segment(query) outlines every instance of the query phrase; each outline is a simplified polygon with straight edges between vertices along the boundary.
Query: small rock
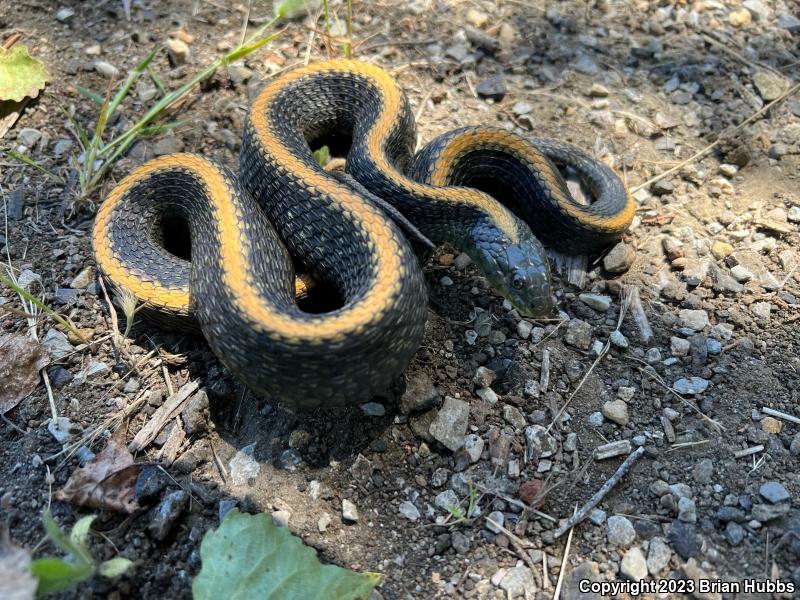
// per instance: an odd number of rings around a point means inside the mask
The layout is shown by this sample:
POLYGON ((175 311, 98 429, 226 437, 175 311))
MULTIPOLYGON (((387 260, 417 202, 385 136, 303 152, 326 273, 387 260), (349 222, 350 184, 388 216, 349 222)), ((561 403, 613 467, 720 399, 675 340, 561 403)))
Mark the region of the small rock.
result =
POLYGON ((59 365, 49 368, 47 372, 53 386, 57 389, 61 389, 73 380, 72 374, 65 368, 59 365))
POLYGON ((770 16, 770 11, 769 7, 759 0, 745 0, 742 4, 752 15, 756 21, 767 21, 770 16))
POLYGON ((677 520, 671 524, 667 538, 673 549, 685 560, 697 555, 700 549, 696 537, 696 529, 694 525, 677 520))
POLYGON ((647 565, 643 552, 639 547, 632 547, 626 551, 620 563, 620 573, 629 580, 636 581, 644 580, 647 576, 648 572, 647 565))
POLYGON ((615 329, 609 336, 609 340, 613 345, 623 349, 628 347, 629 343, 627 339, 619 330, 615 329))
POLYGON ((168 477, 161 468, 153 465, 143 465, 138 476, 134 487, 134 491, 139 502, 145 504, 153 502, 157 500, 170 481, 168 477))
POLYGON ((183 143, 180 138, 173 135, 167 135, 156 142, 153 147, 154 156, 161 156, 178 153, 183 150, 183 143))
POLYGON ((489 15, 482 11, 478 10, 474 8, 470 8, 466 14, 466 20, 473 26, 478 28, 482 28, 487 23, 489 19, 489 15))
POLYGON ((627 547, 632 544, 636 537, 636 532, 630 520, 623 516, 613 515, 607 519, 607 534, 609 545, 616 547, 627 547))
POLYGON ((469 417, 469 404, 461 400, 446 396, 443 405, 430 425, 429 430, 431 436, 449 449, 454 452, 463 446, 469 417))
POLYGON ((159 506, 155 511, 148 527, 151 534, 156 540, 163 541, 181 514, 188 503, 189 497, 188 493, 182 490, 178 490, 167 495, 159 506))
POLYGON ((725 528, 725 535, 726 539, 731 545, 736 546, 742 542, 745 536, 745 532, 742 526, 733 521, 729 521, 725 528))
POLYGON ((358 521, 359 517, 357 508, 355 504, 351 501, 347 499, 342 499, 342 517, 345 522, 354 523, 358 521))
POLYGON ((454 531, 451 535, 451 544, 454 550, 459 554, 465 554, 469 551, 471 546, 470 541, 468 537, 462 533, 458 531, 454 531))
POLYGON ((119 70, 113 65, 105 61, 96 61, 93 66, 98 73, 104 77, 111 79, 116 79, 119 75, 119 70))
POLYGON ((573 68, 579 73, 586 75, 595 75, 600 72, 600 68, 595 61, 585 54, 581 54, 576 62, 574 63, 573 68))
POLYGON ((554 437, 541 425, 536 424, 525 428, 526 452, 527 461, 537 462, 540 458, 547 458, 553 455, 557 450, 557 443, 554 437))
POLYGON ((166 43, 166 46, 170 62, 174 66, 180 66, 186 64, 189 56, 189 46, 184 41, 173 38, 169 38, 166 43))
POLYGON ((518 493, 519 498, 528 505, 535 508, 541 505, 544 499, 542 494, 544 487, 544 481, 537 479, 531 479, 521 483, 518 493))
POLYGON ((729 23, 735 27, 743 27, 750 24, 752 20, 752 16, 750 12, 745 8, 740 9, 736 10, 729 13, 728 18, 729 23))
POLYGON ((517 430, 521 430, 526 427, 527 423, 525 418, 519 409, 511 404, 504 405, 503 414, 505 421, 517 430))
POLYGON ((58 9, 55 15, 56 20, 60 22, 64 23, 68 21, 73 17, 75 13, 73 9, 68 7, 62 7, 58 9))
POLYGON ((518 116, 525 115, 529 113, 533 110, 533 106, 526 102, 516 102, 512 108, 512 112, 518 116))
POLYGON ((473 379, 473 383, 480 388, 489 388, 497 378, 497 373, 491 369, 482 366, 477 369, 473 379))
POLYGON ((664 539, 660 537, 653 537, 649 543, 648 554, 646 563, 647 569, 651 576, 655 577, 665 569, 669 564, 672 553, 668 545, 664 539))
POLYGON ((412 502, 408 501, 405 501, 399 505, 399 511, 401 515, 413 522, 420 518, 420 513, 416 506, 412 502))
POLYGON ((383 404, 378 403, 374 402, 367 402, 369 403, 362 404, 360 408, 365 415, 372 417, 378 417, 386 415, 386 410, 383 404))
POLYGON ((680 357, 686 356, 689 354, 690 346, 690 341, 679 337, 674 336, 670 338, 670 350, 672 355, 680 357))
POLYGON ((290 517, 291 519, 291 512, 288 510, 280 510, 274 511, 271 515, 272 521, 275 526, 284 528, 288 528, 290 517))
POLYGON ((479 97, 486 99, 491 99, 497 101, 502 100, 507 92, 507 87, 504 78, 502 74, 498 74, 483 80, 476 85, 475 91, 479 97))
POLYGON ((788 30, 791 33, 800 33, 800 19, 792 15, 780 15, 778 19, 778 25, 780 28, 788 30))
POLYGON ((21 128, 17 134, 17 141, 29 148, 33 148, 40 139, 43 136, 39 130, 32 128, 21 128))
POLYGON ((759 490, 759 493, 764 499, 773 504, 783 502, 791 498, 790 494, 782 484, 776 481, 763 483, 759 490))
POLYGON ((486 528, 494 533, 498 534, 502 532, 500 527, 504 526, 504 514, 500 511, 494 511, 487 515, 486 524, 486 528))
POLYGON ((568 322, 564 336, 564 342, 581 350, 588 350, 591 344, 592 326, 588 323, 579 319, 572 319, 568 322))
POLYGON ((750 305, 750 310, 753 314, 756 317, 763 320, 767 320, 770 318, 772 307, 771 303, 761 301, 763 302, 755 302, 750 305))
POLYGON ((532 590, 536 588, 535 580, 531 571, 528 567, 521 565, 510 568, 500 582, 500 588, 504 590, 507 598, 526 597, 528 593, 528 590, 532 590))
POLYGON ((320 517, 319 517, 317 525, 319 533, 324 533, 332 522, 332 518, 330 514, 324 511, 320 517))
POLYGON ((260 469, 260 464, 253 456, 255 449, 255 442, 240 449, 229 462, 229 467, 232 481, 234 485, 243 485, 247 484, 258 476, 260 469))
POLYGON ((472 262, 471 258, 467 254, 463 252, 456 256, 454 262, 454 266, 459 270, 464 270, 472 262))
POLYGON ((780 503, 778 504, 757 504, 753 506, 751 513, 752 518, 761 523, 766 523, 782 517, 789 512, 790 506, 788 503, 780 503))
POLYGON ((654 347, 648 349, 645 355, 645 359, 647 363, 651 365, 659 363, 662 361, 662 356, 660 350, 654 347))
POLYGON ((611 297, 604 295, 588 293, 582 293, 577 297, 585 304, 597 311, 603 313, 609 310, 612 301, 611 297))
POLYGON ((696 506, 693 499, 682 497, 678 501, 678 519, 687 523, 694 523, 697 521, 696 506))
POLYGON ((776 434, 780 433, 782 429, 782 422, 775 418, 768 416, 764 416, 761 420, 760 424, 762 429, 765 433, 776 434))
POLYGON ((468 455, 471 463, 476 463, 480 459, 485 446, 483 438, 475 434, 470 434, 464 437, 464 448, 468 455))
POLYGON ((438 494, 434 500, 434 504, 445 511, 450 512, 458 508, 459 506, 459 501, 457 495, 451 488, 438 494))
POLYGON ((635 253, 632 247, 620 241, 609 251, 603 259, 603 267, 609 273, 615 274, 627 272, 635 260, 635 253))
POLYGON ((691 377, 689 378, 682 378, 676 381, 672 386, 674 390, 680 394, 690 395, 694 395, 702 393, 707 389, 710 384, 709 380, 699 377, 691 377))
POLYGON ((624 427, 630 421, 629 417, 627 404, 621 400, 615 400, 604 403, 602 410, 603 416, 608 419, 624 427))
POLYGON ((191 435, 199 434, 208 430, 208 422, 210 415, 209 399, 205 390, 201 389, 188 400, 181 416, 186 434, 191 435))
POLYGON ((798 456, 800 455, 800 431, 793 436, 790 446, 790 451, 793 455, 798 456))
POLYGON ((606 512, 600 509, 594 508, 589 514, 589 518, 595 525, 600 526, 605 523, 606 517, 606 512))
POLYGON ((694 331, 700 331, 709 325, 709 318, 707 313, 705 310, 697 309, 681 309, 678 316, 680 325, 694 331))
POLYGON ((401 397, 399 404, 400 412, 405 415, 413 412, 425 410, 433 406, 439 400, 439 394, 433 383, 428 375, 422 372, 419 372, 409 375, 406 384, 406 388, 401 397))
POLYGON ((604 419, 603 412, 598 411, 589 415, 587 421, 591 426, 598 427, 602 426, 604 419))
POLYGON ((530 322, 525 320, 521 320, 517 325, 517 333, 520 338, 524 340, 528 338, 534 326, 530 322))
POLYGON ((768 71, 758 71, 753 76, 754 83, 759 93, 764 101, 769 102, 778 98, 784 93, 786 86, 782 78, 768 71))

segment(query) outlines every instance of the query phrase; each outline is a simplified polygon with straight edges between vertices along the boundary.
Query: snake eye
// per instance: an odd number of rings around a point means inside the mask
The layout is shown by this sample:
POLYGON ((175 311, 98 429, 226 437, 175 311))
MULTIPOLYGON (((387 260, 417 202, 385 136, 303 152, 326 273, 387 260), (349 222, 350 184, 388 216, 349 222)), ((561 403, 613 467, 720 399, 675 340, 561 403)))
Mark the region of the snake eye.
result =
POLYGON ((524 284, 524 278, 520 275, 515 275, 513 278, 511 283, 513 288, 516 290, 520 290, 523 288, 524 284))

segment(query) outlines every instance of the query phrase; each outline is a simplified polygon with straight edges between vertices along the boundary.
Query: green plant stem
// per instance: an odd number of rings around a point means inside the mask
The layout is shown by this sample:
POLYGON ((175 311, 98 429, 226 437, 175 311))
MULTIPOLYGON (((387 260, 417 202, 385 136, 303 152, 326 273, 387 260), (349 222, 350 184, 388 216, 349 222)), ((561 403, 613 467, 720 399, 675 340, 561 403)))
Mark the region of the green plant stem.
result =
POLYGON ((345 46, 344 51, 346 58, 351 58, 352 52, 352 0, 347 0, 346 30, 347 34, 348 41, 345 46))
POLYGON ((18 294, 35 305, 79 338, 84 339, 82 334, 71 324, 37 298, 25 290, 8 278, 0 274, 0 282, 12 289, 18 294))
POLYGON ((41 172, 49 177, 61 185, 65 184, 63 178, 37 163, 28 157, 11 150, 3 150, 2 152, 9 157, 16 160, 41 172))

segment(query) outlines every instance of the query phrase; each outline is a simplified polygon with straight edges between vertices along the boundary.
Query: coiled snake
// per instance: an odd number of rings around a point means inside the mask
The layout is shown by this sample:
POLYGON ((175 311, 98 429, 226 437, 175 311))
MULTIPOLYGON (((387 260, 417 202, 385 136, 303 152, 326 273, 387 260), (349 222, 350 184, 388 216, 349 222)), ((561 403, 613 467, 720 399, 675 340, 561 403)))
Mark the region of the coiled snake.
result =
POLYGON ((113 190, 98 211, 92 238, 98 268, 116 289, 129 292, 164 324, 195 318, 213 351, 229 370, 255 391, 300 407, 355 404, 386 388, 406 367, 421 342, 427 309, 426 289, 418 259, 399 227, 359 186, 392 205, 434 243, 448 241, 468 253, 493 286, 524 315, 539 316, 552 310, 549 269, 541 241, 570 252, 597 251, 620 237, 633 217, 633 204, 621 181, 606 167, 571 145, 545 140, 528 140, 499 128, 467 127, 439 136, 414 156, 415 124, 405 93, 385 70, 361 61, 333 60, 296 69, 268 84, 253 102, 244 128, 239 175, 199 155, 179 154, 157 158, 136 169, 113 190), (320 314, 301 310, 295 298, 296 268, 340 296, 341 307, 320 314), (311 148, 329 139, 349 144, 346 170, 361 186, 333 176, 316 163, 311 148), (573 167, 597 198, 590 207, 575 204, 554 162, 573 167), (164 247, 175 219, 188 225, 191 242, 191 261, 177 256, 164 247))

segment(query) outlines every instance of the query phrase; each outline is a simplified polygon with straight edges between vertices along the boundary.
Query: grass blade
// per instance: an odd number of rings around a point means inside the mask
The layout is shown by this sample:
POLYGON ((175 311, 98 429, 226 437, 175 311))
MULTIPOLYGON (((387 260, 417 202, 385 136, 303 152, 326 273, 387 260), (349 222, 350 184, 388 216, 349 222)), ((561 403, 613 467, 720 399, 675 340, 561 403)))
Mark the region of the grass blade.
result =
POLYGON ((36 297, 18 285, 10 279, 0 273, 0 283, 4 284, 13 290, 18 294, 35 305, 45 313, 71 332, 80 339, 84 339, 82 334, 70 323, 36 297))
POLYGON ((97 104, 102 106, 103 102, 103 98, 95 92, 76 83, 72 85, 82 94, 97 104))
POLYGON ((26 156, 11 150, 1 150, 5 155, 37 170, 49 177, 61 185, 65 184, 63 178, 37 163, 30 158, 26 156))

